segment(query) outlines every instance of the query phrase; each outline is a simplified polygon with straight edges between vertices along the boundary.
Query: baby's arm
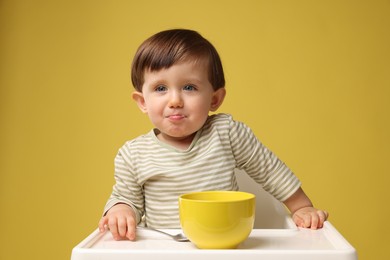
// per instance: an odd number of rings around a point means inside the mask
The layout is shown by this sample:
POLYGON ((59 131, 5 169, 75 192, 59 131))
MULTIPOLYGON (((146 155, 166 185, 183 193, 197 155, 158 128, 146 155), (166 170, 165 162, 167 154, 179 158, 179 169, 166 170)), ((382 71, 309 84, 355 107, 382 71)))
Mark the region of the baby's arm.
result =
POLYGON ((312 203, 310 200, 300 187, 293 195, 283 202, 287 207, 290 211, 293 219, 297 226, 307 228, 315 229, 323 227, 323 223, 327 220, 328 214, 326 211, 317 209, 313 207, 312 203))
POLYGON ((126 145, 121 148, 115 158, 115 183, 111 195, 104 208, 104 215, 99 222, 99 228, 102 233, 108 228, 112 234, 115 240, 126 239, 135 240, 136 234, 136 226, 144 213, 143 209, 144 207, 144 200, 142 188, 137 182, 136 173, 132 166, 132 161, 130 157, 131 152, 127 150, 126 145))
POLYGON ((127 204, 119 203, 110 208, 107 212, 102 218, 99 222, 99 228, 100 232, 104 232, 107 226, 108 227, 114 238, 116 240, 127 238, 130 240, 135 240, 136 234, 136 217, 133 209, 127 204))

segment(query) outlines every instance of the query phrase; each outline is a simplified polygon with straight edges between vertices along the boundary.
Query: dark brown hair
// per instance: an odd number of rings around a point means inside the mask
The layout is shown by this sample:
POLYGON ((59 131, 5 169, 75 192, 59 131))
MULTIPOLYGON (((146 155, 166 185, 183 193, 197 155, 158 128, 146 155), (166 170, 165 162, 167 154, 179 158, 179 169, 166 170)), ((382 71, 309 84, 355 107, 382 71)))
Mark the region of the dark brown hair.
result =
POLYGON ((146 70, 155 71, 168 68, 177 63, 191 59, 198 60, 204 60, 208 66, 208 78, 214 90, 216 90, 225 86, 224 72, 220 58, 215 48, 208 40, 204 38, 196 31, 184 29, 174 29, 170 30, 162 31, 150 37, 141 44, 136 53, 132 65, 131 78, 134 88, 138 91, 142 92, 142 86, 144 82, 144 74, 146 70))

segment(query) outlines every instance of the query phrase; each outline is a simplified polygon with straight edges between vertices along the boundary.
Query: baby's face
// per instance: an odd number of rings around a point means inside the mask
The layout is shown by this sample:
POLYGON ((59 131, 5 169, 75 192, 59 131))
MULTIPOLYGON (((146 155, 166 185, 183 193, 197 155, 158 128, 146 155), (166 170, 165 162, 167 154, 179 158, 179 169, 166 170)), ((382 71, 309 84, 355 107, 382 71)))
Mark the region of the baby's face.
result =
POLYGON ((133 96, 143 112, 147 113, 154 126, 162 132, 157 136, 161 140, 171 144, 183 142, 190 142, 195 134, 204 124, 208 116, 209 110, 213 111, 217 109, 219 105, 215 103, 223 91, 222 100, 224 96, 224 89, 214 91, 212 86, 208 79, 208 69, 203 62, 182 62, 169 68, 156 71, 146 71, 144 75, 144 83, 142 87, 142 93, 134 94, 133 96))

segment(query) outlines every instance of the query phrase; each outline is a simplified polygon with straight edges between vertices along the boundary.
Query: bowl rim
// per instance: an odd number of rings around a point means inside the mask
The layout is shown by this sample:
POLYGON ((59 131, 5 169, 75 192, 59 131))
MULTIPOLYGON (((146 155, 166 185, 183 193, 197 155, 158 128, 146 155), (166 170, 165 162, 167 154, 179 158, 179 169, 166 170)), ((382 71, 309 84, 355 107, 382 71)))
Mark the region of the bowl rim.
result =
POLYGON ((216 190, 211 190, 209 191, 201 191, 186 193, 179 196, 179 200, 183 201, 202 202, 208 203, 213 202, 213 203, 240 202, 255 199, 255 195, 251 193, 247 192, 239 191, 216 190), (209 194, 217 194, 219 193, 224 194, 222 193, 229 194, 238 194, 245 195, 245 197, 236 199, 217 199, 219 200, 211 199, 196 199, 190 198, 188 197, 193 196, 199 194, 209 194))

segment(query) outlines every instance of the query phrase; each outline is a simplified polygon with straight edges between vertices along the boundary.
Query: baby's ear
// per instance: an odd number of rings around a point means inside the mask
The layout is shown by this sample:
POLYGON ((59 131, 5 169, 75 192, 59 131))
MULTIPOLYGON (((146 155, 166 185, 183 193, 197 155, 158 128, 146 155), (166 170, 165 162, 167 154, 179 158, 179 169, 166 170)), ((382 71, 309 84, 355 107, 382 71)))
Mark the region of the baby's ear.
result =
POLYGON ((132 97, 133 99, 137 104, 139 108, 143 113, 147 113, 147 108, 145 102, 144 96, 143 96, 142 92, 141 92, 136 91, 132 93, 132 97))
POLYGON ((220 88, 213 93, 213 95, 210 107, 210 111, 214 112, 215 111, 220 107, 223 102, 224 98, 225 98, 226 92, 225 88, 223 87, 224 88, 220 88))

